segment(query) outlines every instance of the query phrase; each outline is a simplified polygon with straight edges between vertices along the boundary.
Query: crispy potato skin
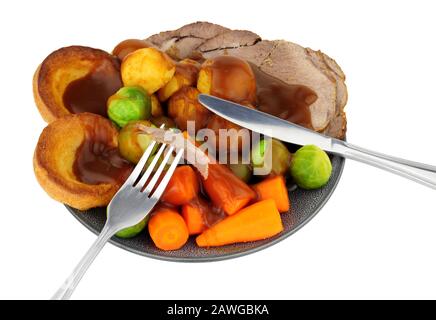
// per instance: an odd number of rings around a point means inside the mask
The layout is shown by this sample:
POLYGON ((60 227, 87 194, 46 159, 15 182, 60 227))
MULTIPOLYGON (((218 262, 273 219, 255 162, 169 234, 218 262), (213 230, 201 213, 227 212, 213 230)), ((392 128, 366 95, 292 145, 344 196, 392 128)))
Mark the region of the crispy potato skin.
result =
MULTIPOLYGON (((215 132, 215 136, 208 142, 213 145, 222 148, 226 146, 228 151, 232 152, 237 151, 231 148, 233 144, 237 143, 237 150, 239 152, 243 150, 243 140, 247 143, 251 140, 251 134, 249 130, 245 129, 242 131, 238 131, 244 128, 227 120, 215 114, 212 114, 207 123, 207 128, 212 130, 215 132), (220 141, 219 132, 220 129, 232 130, 236 130, 235 134, 231 134, 225 141, 220 141)), ((253 105, 247 103, 245 106, 255 110, 255 108, 253 105)), ((249 144, 244 147, 250 148, 249 144)))
POLYGON ((150 122, 157 127, 160 128, 163 126, 163 128, 167 129, 171 128, 175 128, 177 127, 173 119, 169 117, 165 116, 158 116, 156 117, 152 117, 150 120, 150 122))
POLYGON ((113 49, 112 54, 117 57, 121 61, 129 54, 139 49, 150 47, 151 47, 151 44, 144 40, 138 39, 128 39, 121 42, 113 49))
POLYGON ((154 117, 158 117, 163 115, 164 113, 163 108, 161 104, 155 94, 154 94, 150 96, 151 100, 151 115, 154 117))
POLYGON ((125 57, 121 65, 121 72, 122 80, 125 86, 139 86, 146 90, 150 95, 154 93, 164 86, 170 81, 174 74, 176 69, 176 64, 168 55, 154 48, 144 48, 134 51, 125 57))
POLYGON ((212 72, 210 69, 202 67, 202 68, 199 73, 197 84, 197 87, 200 92, 206 94, 211 94, 212 78, 212 72))
POLYGON ((107 145, 117 147, 118 143, 117 138, 118 132, 109 120, 99 115, 88 113, 82 113, 68 115, 51 122, 43 131, 40 136, 34 153, 33 164, 36 177, 39 183, 49 196, 58 201, 80 210, 86 210, 90 208, 104 206, 108 204, 120 186, 119 184, 105 183, 94 185, 89 185, 78 180, 74 175, 73 168, 77 150, 81 145, 85 138, 86 133, 84 128, 84 124, 93 124, 97 123, 110 133, 107 145))
POLYGON ((173 95, 171 97, 168 104, 168 115, 173 118, 177 125, 179 129, 183 130, 183 131, 187 129, 187 121, 195 121, 195 129, 198 130, 205 127, 209 118, 211 113, 204 107, 198 102, 198 96, 200 92, 196 88, 192 87, 184 87, 173 95))
POLYGON ((169 99, 172 95, 185 86, 194 86, 197 82, 198 75, 200 68, 200 64, 196 61, 189 59, 185 59, 177 63, 176 70, 174 75, 170 81, 162 88, 158 92, 158 96, 160 101, 165 101, 169 99))
POLYGON ((236 149, 232 149, 233 144, 234 146, 237 142, 237 151, 243 151, 243 141, 250 142, 250 134, 248 130, 241 131, 241 134, 238 133, 243 128, 217 115, 213 114, 208 121, 207 128, 212 130, 215 132, 215 136, 208 142, 215 146, 219 147, 220 150, 224 150, 225 147, 230 152, 236 151, 236 149), (226 140, 220 140, 219 133, 219 129, 232 130, 236 134, 232 134, 230 130, 229 132, 230 134, 226 140))
POLYGON ((182 78, 175 74, 167 84, 159 90, 157 94, 159 101, 164 102, 170 98, 172 94, 173 94, 179 90, 183 85, 184 81, 182 78))
POLYGON ((197 84, 197 87, 201 93, 209 94, 238 103, 247 104, 254 104, 256 101, 256 81, 255 76, 251 67, 245 60, 232 56, 217 56, 204 62, 199 73, 197 84))

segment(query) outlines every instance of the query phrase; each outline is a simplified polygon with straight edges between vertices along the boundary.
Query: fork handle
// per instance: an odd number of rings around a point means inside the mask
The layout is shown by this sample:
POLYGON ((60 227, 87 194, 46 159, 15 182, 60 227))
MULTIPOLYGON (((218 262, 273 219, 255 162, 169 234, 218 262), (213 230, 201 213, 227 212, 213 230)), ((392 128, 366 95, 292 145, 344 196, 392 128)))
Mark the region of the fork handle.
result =
POLYGON ((343 156, 350 159, 374 166, 401 176, 424 185, 433 189, 436 189, 436 167, 391 156, 365 149, 337 139, 332 139, 332 146, 331 150, 332 152, 343 156))
POLYGON ((108 241, 116 232, 116 230, 112 229, 105 225, 97 239, 70 275, 61 286, 51 299, 52 300, 68 300, 71 296, 73 292, 84 275, 92 263, 108 241))

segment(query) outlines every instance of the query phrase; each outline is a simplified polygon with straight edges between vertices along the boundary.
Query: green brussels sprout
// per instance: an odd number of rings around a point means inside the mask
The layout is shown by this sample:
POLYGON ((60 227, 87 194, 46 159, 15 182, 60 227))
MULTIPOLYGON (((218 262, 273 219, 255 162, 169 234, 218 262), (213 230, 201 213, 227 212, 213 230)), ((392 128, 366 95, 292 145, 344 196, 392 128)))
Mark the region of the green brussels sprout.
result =
POLYGON ((291 160, 292 155, 284 144, 280 141, 275 139, 267 140, 261 139, 259 143, 252 148, 251 157, 252 163, 254 167, 265 167, 270 168, 270 175, 281 175, 285 174, 288 170, 291 160), (266 152, 271 152, 271 163, 265 163, 265 158, 266 152))
POLYGON ((117 233, 116 234, 117 237, 126 239, 135 237, 136 236, 143 231, 147 224, 149 219, 149 216, 146 216, 142 221, 135 225, 124 229, 120 231, 117 233))
MULTIPOLYGON (((153 140, 151 136, 145 133, 140 130, 140 126, 144 125, 151 127, 155 127, 152 123, 146 120, 140 120, 136 121, 131 121, 120 130, 118 137, 118 147, 121 155, 126 159, 133 163, 138 163, 141 157, 146 149, 150 144, 153 140)), ((152 151, 155 152, 156 148, 152 151)))
POLYGON ((252 173, 252 168, 249 164, 237 163, 235 164, 229 164, 228 166, 235 175, 245 182, 247 182, 251 179, 252 173))
MULTIPOLYGON (((157 161, 156 165, 154 166, 153 171, 154 172, 158 169, 162 162, 165 156, 165 154, 161 154, 161 155, 157 161)), ((170 157, 167 163, 164 167, 164 171, 168 170, 171 164, 174 159, 174 155, 170 155, 170 157)), ((156 154, 151 156, 150 156, 146 163, 146 167, 148 167, 157 155, 156 154)))
POLYGON ((109 118, 119 126, 124 127, 129 122, 133 120, 141 120, 148 119, 151 115, 151 101, 150 97, 142 88, 136 87, 123 87, 110 97, 107 104, 109 118))
POLYGON ((160 128, 162 125, 163 124, 165 125, 164 129, 176 128, 176 126, 175 122, 171 118, 164 116, 160 116, 156 117, 152 117, 150 120, 156 127, 160 128))
POLYGON ((332 171, 332 165, 330 159, 326 153, 315 145, 306 145, 298 150, 293 156, 290 168, 290 172, 294 180, 298 186, 304 189, 316 189, 322 187, 329 181, 332 171))
POLYGON ((261 139, 256 145, 253 145, 251 152, 251 161, 254 167, 258 167, 262 166, 264 162, 264 158, 266 149, 266 144, 265 140, 261 139))

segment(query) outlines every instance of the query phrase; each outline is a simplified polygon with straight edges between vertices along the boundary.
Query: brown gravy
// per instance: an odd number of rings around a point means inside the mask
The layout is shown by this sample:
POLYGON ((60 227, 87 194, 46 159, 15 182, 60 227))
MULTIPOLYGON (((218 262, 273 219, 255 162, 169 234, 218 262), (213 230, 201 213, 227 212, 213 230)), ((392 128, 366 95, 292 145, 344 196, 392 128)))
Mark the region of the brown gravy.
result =
POLYGON ((204 222, 207 227, 211 227, 217 223, 222 220, 227 216, 225 212, 221 209, 216 207, 211 203, 207 201, 200 197, 197 197, 191 201, 190 204, 195 207, 199 209, 202 215, 203 219, 204 222))
POLYGON ((179 74, 180 75, 189 82, 193 84, 197 82, 198 72, 199 74, 200 68, 200 64, 194 61, 190 62, 186 62, 182 63, 180 62, 176 63, 176 68, 175 75, 179 74))
POLYGON ((122 87, 122 82, 119 69, 120 69, 119 62, 107 60, 103 60, 98 66, 87 75, 70 83, 64 92, 63 99, 64 104, 71 113, 76 113, 89 112, 101 115, 107 117, 107 109, 106 105, 109 97, 122 87))
POLYGON ((206 69, 210 69, 212 80, 210 94, 219 97, 246 105, 256 105, 259 110, 273 115, 308 128, 312 128, 310 105, 317 100, 317 96, 315 92, 306 86, 300 85, 291 85, 262 71, 255 65, 233 56, 220 56, 212 59, 211 62, 206 62, 206 69))
POLYGON ((118 59, 122 60, 129 54, 139 49, 146 48, 150 47, 151 46, 147 41, 138 39, 128 39, 121 42, 114 48, 113 53, 114 56, 118 57, 118 59))
POLYGON ((76 153, 76 158, 73 167, 73 172, 78 180, 84 183, 94 185, 104 183, 115 183, 122 184, 130 174, 133 168, 132 164, 123 158, 119 153, 118 148, 111 145, 112 135, 106 128, 107 124, 97 123, 86 125, 86 138, 76 153))
POLYGON ((221 98, 230 100, 239 103, 253 103, 256 98, 256 84, 254 78, 253 72, 248 63, 244 60, 231 56, 218 56, 213 59, 211 64, 207 65, 206 68, 210 70, 212 79, 210 94, 221 98))
MULTIPOLYGON (((281 118, 312 129, 311 120, 310 105, 316 101, 317 97, 316 93, 308 87, 301 85, 290 85, 262 71, 256 66, 235 57, 227 56, 221 56, 214 59, 212 64, 208 66, 212 72, 212 79, 211 94, 243 104, 256 105, 258 109, 281 118)), ((133 166, 120 155, 117 147, 111 146, 110 140, 112 136, 107 130, 104 124, 94 123, 87 127, 85 140, 77 151, 73 168, 73 172, 80 181, 89 184, 112 183, 122 183, 131 173, 133 166)), ((86 76, 69 84, 63 96, 64 103, 72 113, 90 112, 102 115, 107 117, 106 104, 109 97, 122 87, 122 83, 119 70, 119 63, 105 60, 86 76)), ((126 40, 114 49, 114 54, 122 60, 123 55, 140 48, 147 47, 141 40, 126 40)), ((176 72, 189 79, 195 80, 198 76, 199 68, 198 64, 177 63, 176 72)), ((206 208, 205 202, 199 204, 205 213, 207 224, 211 225, 222 217, 222 210, 210 207, 206 208)))
POLYGON ((255 75, 257 88, 257 108, 261 111, 268 113, 291 122, 308 128, 312 128, 310 105, 317 100, 317 96, 315 92, 306 86, 300 85, 290 85, 262 71, 256 66, 251 63, 251 66, 255 75))

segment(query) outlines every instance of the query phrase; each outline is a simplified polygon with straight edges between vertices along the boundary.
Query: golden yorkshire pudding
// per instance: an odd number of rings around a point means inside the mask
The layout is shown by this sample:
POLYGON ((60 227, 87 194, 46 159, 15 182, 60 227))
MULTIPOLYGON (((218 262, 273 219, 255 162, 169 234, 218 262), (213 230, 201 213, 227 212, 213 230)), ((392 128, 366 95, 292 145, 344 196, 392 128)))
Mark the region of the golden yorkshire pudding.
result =
POLYGON ((38 181, 45 191, 54 199, 81 210, 107 205, 116 192, 131 172, 133 166, 118 154, 118 132, 110 120, 98 115, 90 113, 82 113, 64 116, 50 123, 41 134, 34 155, 34 170, 38 181))
POLYGON ((120 64, 117 58, 104 51, 87 47, 79 46, 70 46, 55 51, 48 56, 37 69, 33 81, 33 85, 34 97, 38 108, 43 118, 46 122, 50 122, 65 115, 73 113, 90 112, 102 115, 107 117, 106 105, 107 99, 119 89, 123 86, 120 74, 120 64))

